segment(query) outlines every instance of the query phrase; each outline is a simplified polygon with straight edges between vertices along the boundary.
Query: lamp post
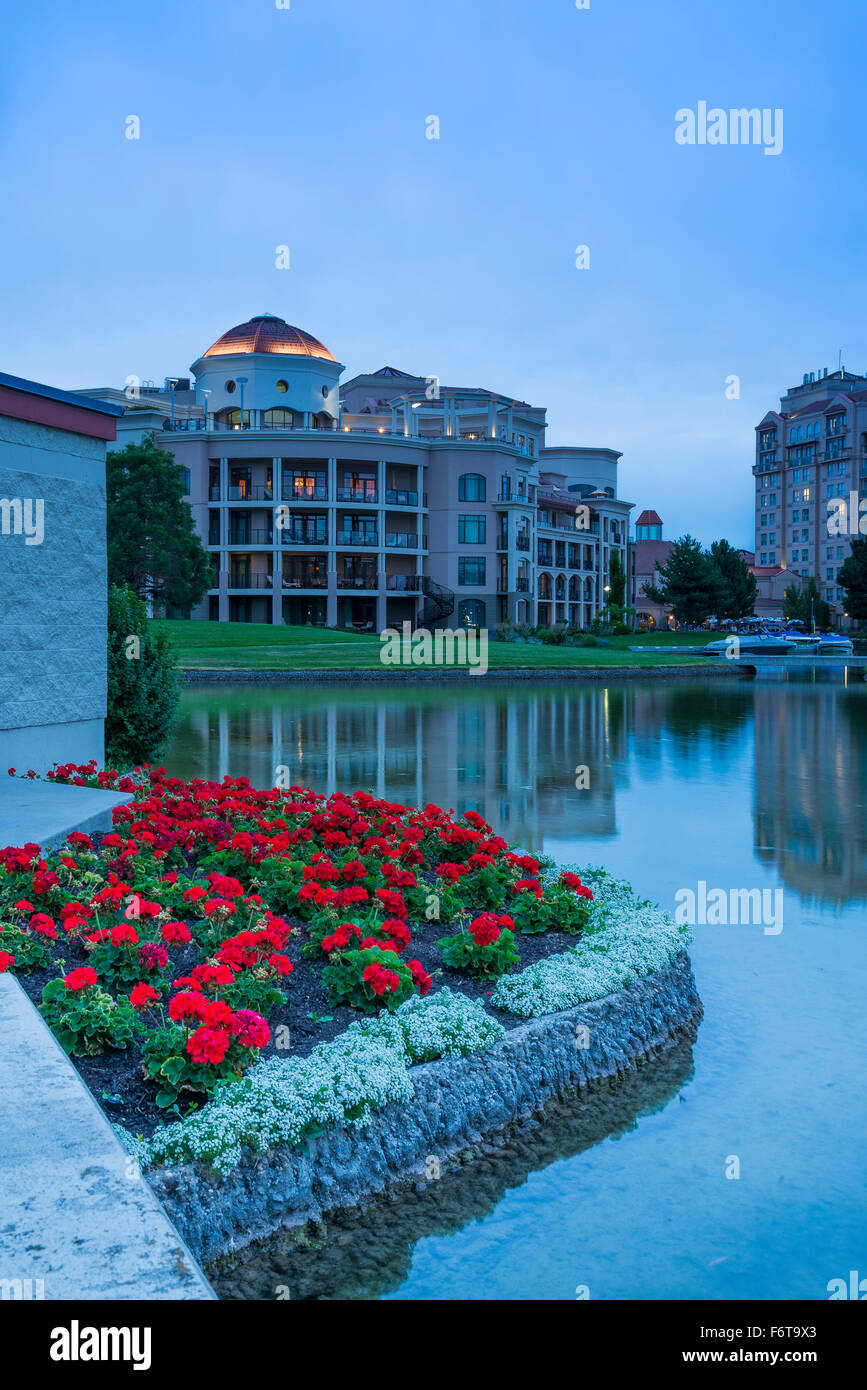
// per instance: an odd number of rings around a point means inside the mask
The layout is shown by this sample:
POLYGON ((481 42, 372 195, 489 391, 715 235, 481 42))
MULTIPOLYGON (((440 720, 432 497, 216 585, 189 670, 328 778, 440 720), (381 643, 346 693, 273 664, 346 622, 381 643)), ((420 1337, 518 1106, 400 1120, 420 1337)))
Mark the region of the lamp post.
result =
POLYGON ((171 421, 172 433, 175 429, 175 388, 177 383, 177 379, 171 378, 167 380, 170 388, 171 400, 171 421))
POLYGON ((207 432, 208 424, 208 398, 211 393, 210 389, 203 389, 201 393, 204 399, 204 426, 205 432, 207 432))
POLYGON ((243 377, 238 377, 237 381, 240 388, 240 427, 242 431, 244 427, 244 389, 249 378, 243 377))

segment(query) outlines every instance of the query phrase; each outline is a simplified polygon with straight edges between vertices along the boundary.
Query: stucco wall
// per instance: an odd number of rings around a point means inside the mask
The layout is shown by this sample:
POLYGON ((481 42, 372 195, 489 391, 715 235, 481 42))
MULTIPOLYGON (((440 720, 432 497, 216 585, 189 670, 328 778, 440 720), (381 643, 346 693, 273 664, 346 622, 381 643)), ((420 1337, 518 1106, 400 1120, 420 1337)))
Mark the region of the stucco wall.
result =
POLYGON ((56 760, 102 758, 106 689, 105 442, 62 430, 0 416, 0 499, 43 499, 45 532, 41 544, 28 543, 24 534, 0 534, 0 767, 43 770, 56 760))

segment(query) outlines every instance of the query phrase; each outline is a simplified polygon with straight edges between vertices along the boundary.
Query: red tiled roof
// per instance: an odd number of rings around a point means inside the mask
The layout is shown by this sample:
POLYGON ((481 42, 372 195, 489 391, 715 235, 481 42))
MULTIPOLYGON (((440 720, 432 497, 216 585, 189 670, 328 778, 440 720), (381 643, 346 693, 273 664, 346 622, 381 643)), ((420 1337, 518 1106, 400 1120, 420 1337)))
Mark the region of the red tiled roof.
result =
POLYGON ((662 520, 659 516, 656 511, 652 510, 644 510, 637 519, 635 525, 662 525, 662 520))

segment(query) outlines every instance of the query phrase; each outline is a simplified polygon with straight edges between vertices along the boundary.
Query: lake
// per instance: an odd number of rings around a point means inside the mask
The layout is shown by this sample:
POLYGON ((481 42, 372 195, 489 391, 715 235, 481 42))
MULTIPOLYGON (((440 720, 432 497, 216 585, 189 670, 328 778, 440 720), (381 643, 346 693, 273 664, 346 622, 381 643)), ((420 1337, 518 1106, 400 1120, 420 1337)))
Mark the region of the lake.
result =
POLYGON ((247 775, 255 785, 273 785, 279 769, 325 793, 365 788, 389 799, 480 811, 508 841, 567 863, 600 863, 673 912, 683 890, 781 890, 781 931, 761 925, 697 925, 691 954, 705 1013, 697 1037, 618 1083, 551 1108, 540 1125, 522 1126, 502 1151, 329 1230, 328 1239, 303 1250, 279 1236, 214 1278, 224 1298, 291 1298, 528 1299, 826 1299, 828 1281, 867 1270, 864 1175, 867 1080, 863 1051, 867 878, 867 685, 852 671, 848 686, 839 675, 781 681, 712 680, 497 686, 478 681, 454 687, 212 687, 187 690, 166 766, 177 776, 247 775))

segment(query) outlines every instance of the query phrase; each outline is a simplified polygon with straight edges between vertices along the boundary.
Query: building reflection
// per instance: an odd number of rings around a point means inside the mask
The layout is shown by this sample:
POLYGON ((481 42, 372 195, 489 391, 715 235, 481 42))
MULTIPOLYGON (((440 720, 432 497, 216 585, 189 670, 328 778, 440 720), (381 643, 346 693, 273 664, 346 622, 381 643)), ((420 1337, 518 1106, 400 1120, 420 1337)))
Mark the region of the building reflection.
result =
POLYGON ((807 901, 836 906, 867 899, 867 695, 862 684, 843 690, 835 683, 756 684, 755 689, 755 794, 754 817, 756 854, 763 862, 776 864, 782 882, 807 901))

